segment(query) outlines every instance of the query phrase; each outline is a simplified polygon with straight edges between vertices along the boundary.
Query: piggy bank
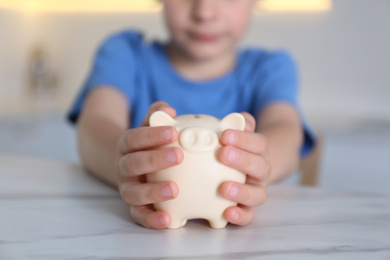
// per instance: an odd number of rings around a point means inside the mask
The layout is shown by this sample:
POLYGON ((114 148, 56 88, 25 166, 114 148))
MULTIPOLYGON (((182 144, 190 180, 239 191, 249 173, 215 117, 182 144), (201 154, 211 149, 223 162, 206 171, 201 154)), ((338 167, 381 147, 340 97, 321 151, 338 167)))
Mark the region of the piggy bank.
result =
POLYGON ((163 147, 176 146, 181 148, 184 154, 184 161, 179 165, 153 173, 147 174, 147 181, 152 183, 164 181, 173 181, 179 186, 179 194, 175 199, 157 203, 154 205, 157 210, 168 212, 172 220, 169 229, 176 229, 185 225, 188 219, 206 219, 212 228, 223 228, 227 225, 227 221, 222 214, 228 207, 237 205, 238 204, 222 197, 219 191, 220 185, 226 181, 233 181, 241 183, 245 183, 246 175, 221 163, 218 158, 218 153, 221 147, 220 140, 221 135, 224 130, 229 129, 244 130, 245 124, 245 119, 240 113, 231 113, 221 120, 208 115, 183 115, 179 116, 174 119, 164 112, 159 111, 152 114, 149 121, 150 126, 173 126, 177 129, 178 135, 178 141, 163 147))

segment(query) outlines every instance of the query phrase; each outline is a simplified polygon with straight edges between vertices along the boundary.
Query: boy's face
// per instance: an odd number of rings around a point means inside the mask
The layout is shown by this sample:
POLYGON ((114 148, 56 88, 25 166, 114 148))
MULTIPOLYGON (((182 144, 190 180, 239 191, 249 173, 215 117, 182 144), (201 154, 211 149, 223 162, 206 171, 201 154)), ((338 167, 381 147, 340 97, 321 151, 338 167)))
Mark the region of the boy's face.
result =
POLYGON ((205 60, 215 58, 230 53, 234 50, 236 45, 245 33, 251 18, 251 13, 255 0, 163 0, 165 19, 175 48, 177 48, 186 55, 197 60, 205 60))

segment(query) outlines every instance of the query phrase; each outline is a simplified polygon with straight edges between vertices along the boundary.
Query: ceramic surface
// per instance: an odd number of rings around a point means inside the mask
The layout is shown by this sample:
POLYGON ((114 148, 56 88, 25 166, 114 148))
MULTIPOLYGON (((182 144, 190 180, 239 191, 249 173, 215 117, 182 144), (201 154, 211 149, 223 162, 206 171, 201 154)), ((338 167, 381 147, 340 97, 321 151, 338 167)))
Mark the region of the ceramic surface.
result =
POLYGON ((316 188, 308 188, 277 185, 270 187, 268 201, 256 210, 257 216, 250 225, 243 227, 228 226, 221 230, 210 229, 203 221, 191 221, 183 228, 176 230, 152 230, 141 227, 133 223, 129 216, 129 210, 116 191, 90 176, 77 164, 7 156, 0 153, 0 259, 355 259, 390 259, 390 196, 360 193, 332 191, 316 188))

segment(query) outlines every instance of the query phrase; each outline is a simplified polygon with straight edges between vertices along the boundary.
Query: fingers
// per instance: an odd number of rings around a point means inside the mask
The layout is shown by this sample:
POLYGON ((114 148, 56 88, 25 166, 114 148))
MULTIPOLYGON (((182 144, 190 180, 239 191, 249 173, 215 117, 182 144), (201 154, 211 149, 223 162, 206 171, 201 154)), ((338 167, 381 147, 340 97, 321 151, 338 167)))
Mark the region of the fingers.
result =
POLYGON ((258 133, 238 131, 239 130, 228 129, 223 132, 221 136, 221 143, 225 146, 229 145, 247 151, 247 152, 262 155, 267 152, 267 140, 265 136, 258 133))
POLYGON ((149 149, 155 147, 165 145, 174 142, 177 138, 178 134, 176 129, 173 127, 165 126, 163 127, 144 127, 131 129, 126 132, 120 139, 118 143, 118 148, 121 153, 124 154, 130 153, 136 151, 149 149))
POLYGON ((160 211, 153 211, 152 207, 149 205, 146 205, 142 206, 136 206, 130 207, 130 214, 135 223, 136 223, 145 227, 149 228, 160 229, 166 228, 170 225, 171 221, 171 218, 168 213, 160 211))
POLYGON ((256 207, 262 205, 266 201, 267 195, 266 189, 259 183, 255 184, 244 184, 233 182, 228 181, 221 185, 220 191, 223 197, 227 199, 249 207, 256 207))
POLYGON ((129 205, 133 206, 137 206, 146 205, 173 199, 177 197, 179 193, 179 187, 173 182, 148 183, 130 182, 126 182, 119 187, 120 193, 124 201, 129 205))
POLYGON ((152 114, 157 111, 162 111, 168 114, 174 119, 176 116, 176 111, 165 102, 155 102, 150 107, 142 123, 140 128, 135 128, 127 131, 118 142, 117 148, 122 156, 116 164, 117 169, 116 172, 123 181, 118 185, 122 197, 130 207, 130 212, 133 219, 136 223, 146 227, 159 229, 169 227, 171 219, 168 213, 159 211, 155 212, 151 205, 155 203, 175 198, 179 192, 178 186, 172 182, 148 183, 140 181, 146 174, 177 165, 183 161, 184 154, 180 149, 175 147, 160 149, 151 149, 174 142, 177 138, 177 132, 175 128, 171 127, 149 127, 149 119, 152 114))
POLYGON ((173 118, 177 117, 176 116, 176 110, 171 107, 165 102, 161 101, 157 101, 152 104, 149 109, 141 124, 141 126, 149 126, 149 119, 152 114, 157 111, 162 111, 168 114, 173 118))
POLYGON ((160 101, 152 104, 150 107, 146 116, 141 124, 141 127, 128 130, 120 139, 118 143, 119 151, 123 154, 141 150, 149 149, 153 147, 159 146, 174 142, 177 138, 177 130, 173 127, 157 127, 149 128, 144 126, 149 126, 149 119, 152 113, 159 111, 164 111, 172 117, 176 117, 176 111, 165 102, 160 101))
POLYGON ((225 146, 221 148, 218 156, 220 161, 226 165, 237 170, 246 174, 258 181, 265 182, 268 178, 269 174, 271 170, 271 165, 269 161, 265 156, 261 156, 242 150, 236 148, 231 146, 225 146))
POLYGON ((242 206, 240 204, 240 206, 228 208, 224 213, 224 217, 232 224, 243 226, 248 224, 252 222, 255 216, 255 213, 254 208, 250 207, 242 206))
POLYGON ((157 229, 167 228, 171 224, 171 219, 168 213, 160 211, 154 211, 151 205, 154 203, 176 198, 179 192, 178 186, 173 182, 150 183, 128 182, 119 187, 122 198, 130 205, 130 213, 133 221, 145 227, 157 229))
POLYGON ((183 151, 179 148, 175 147, 171 147, 162 149, 130 153, 121 157, 119 161, 117 166, 119 175, 122 177, 133 177, 145 174, 154 172, 171 167, 175 166, 179 164, 183 161, 184 157, 183 151))

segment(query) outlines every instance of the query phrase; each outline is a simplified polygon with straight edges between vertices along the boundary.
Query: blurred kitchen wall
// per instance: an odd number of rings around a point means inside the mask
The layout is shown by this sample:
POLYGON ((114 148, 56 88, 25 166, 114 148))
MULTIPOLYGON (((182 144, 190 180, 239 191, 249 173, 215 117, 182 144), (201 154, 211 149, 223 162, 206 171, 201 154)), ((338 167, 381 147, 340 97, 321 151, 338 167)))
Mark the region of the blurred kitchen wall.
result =
POLYGON ((302 87, 301 94, 301 101, 306 114, 313 120, 319 120, 341 124, 363 119, 390 120, 390 0, 334 0, 332 11, 323 13, 303 14, 286 14, 259 16, 248 40, 252 43, 260 42, 268 46, 286 46, 296 58, 300 66, 302 87))
POLYGON ((18 12, 7 11, 0 9, 0 98, 9 98, 13 99, 18 98, 24 93, 26 86, 26 77, 28 69, 27 59, 33 40, 35 37, 35 21, 30 15, 26 15, 18 12))
MULTIPOLYGON (((301 101, 304 112, 310 120, 320 123, 345 124, 361 120, 373 119, 378 120, 390 120, 390 85, 389 81, 390 61, 390 0, 335 0, 331 11, 315 13, 270 13, 260 12, 254 15, 252 25, 242 45, 263 46, 270 48, 283 48, 289 50, 296 59, 300 68, 301 80, 301 101)), ((107 35, 126 28, 136 28, 144 31, 148 38, 165 39, 166 33, 159 13, 75 14, 64 13, 26 14, 10 11, 0 10, 0 101, 11 98, 16 100, 26 92, 28 82, 28 58, 35 45, 42 46, 50 59, 56 74, 57 82, 57 95, 60 108, 65 111, 70 104, 88 72, 96 48, 107 35)))

